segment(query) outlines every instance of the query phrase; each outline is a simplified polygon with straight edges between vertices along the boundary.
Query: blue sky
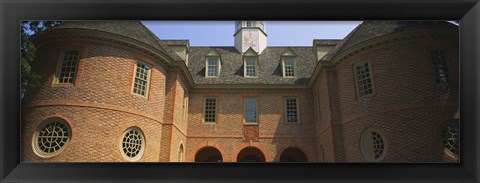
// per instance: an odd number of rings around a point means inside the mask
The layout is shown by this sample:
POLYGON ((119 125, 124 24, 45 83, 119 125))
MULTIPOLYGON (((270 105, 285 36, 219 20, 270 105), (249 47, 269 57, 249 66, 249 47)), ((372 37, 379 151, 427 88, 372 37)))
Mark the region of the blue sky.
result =
MULTIPOLYGON (((266 21, 267 37, 267 46, 312 46, 313 39, 342 39, 358 25, 362 22, 360 21, 266 21)), ((172 39, 189 39, 191 46, 233 46, 234 38, 234 21, 142 21, 142 23, 161 39, 169 40, 172 39)))

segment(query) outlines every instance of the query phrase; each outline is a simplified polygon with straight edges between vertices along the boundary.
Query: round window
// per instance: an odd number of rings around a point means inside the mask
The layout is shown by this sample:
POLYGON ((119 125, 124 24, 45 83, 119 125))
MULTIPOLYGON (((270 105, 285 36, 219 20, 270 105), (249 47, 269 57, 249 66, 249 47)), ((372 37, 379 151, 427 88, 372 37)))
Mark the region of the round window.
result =
POLYGON ((35 132, 33 142, 34 149, 36 153, 40 156, 45 158, 54 156, 62 152, 70 141, 71 137, 71 129, 69 124, 63 119, 55 117, 56 118, 50 118, 46 120, 38 126, 35 132))
POLYGON ((123 157, 130 161, 136 161, 140 159, 143 153, 145 145, 145 140, 144 136, 142 132, 139 128, 135 127, 132 127, 128 129, 123 133, 120 143, 121 153, 123 157))
POLYGON ((367 129, 363 134, 361 138, 361 150, 362 154, 367 161, 372 162, 376 162, 380 161, 385 157, 387 146, 386 142, 384 138, 379 132, 372 129, 367 129))
POLYGON ((450 156, 455 157, 453 158, 458 158, 459 152, 459 135, 460 137, 459 129, 459 125, 458 121, 452 121, 447 124, 443 129, 442 133, 441 134, 441 141, 444 147, 444 152, 450 156))

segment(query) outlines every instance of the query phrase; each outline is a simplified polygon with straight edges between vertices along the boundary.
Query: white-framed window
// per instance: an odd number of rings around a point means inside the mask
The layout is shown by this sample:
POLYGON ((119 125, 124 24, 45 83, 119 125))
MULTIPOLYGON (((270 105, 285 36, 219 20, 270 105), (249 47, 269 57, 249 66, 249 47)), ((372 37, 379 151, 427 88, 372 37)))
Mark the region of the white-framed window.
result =
POLYGON ((146 64, 140 61, 137 61, 135 67, 135 74, 133 78, 132 93, 145 97, 149 96, 148 95, 149 86, 151 71, 152 66, 148 64, 146 64))
POLYGON ((217 57, 208 57, 206 61, 206 77, 208 78, 212 78, 219 77, 220 71, 220 59, 217 57))
POLYGON ((446 85, 450 84, 449 83, 449 68, 448 66, 446 54, 444 50, 440 49, 433 49, 429 51, 430 55, 434 77, 437 84, 446 85))
POLYGON ((204 100, 204 114, 203 118, 205 123, 216 123, 217 121, 217 98, 215 97, 205 97, 204 100))
POLYGON ((298 97, 286 97, 284 98, 285 108, 285 122, 290 123, 298 123, 299 121, 299 115, 298 111, 299 106, 298 97))
POLYGON ((72 135, 72 131, 70 125, 63 118, 54 117, 46 120, 39 125, 36 130, 34 135, 33 144, 34 149, 36 154, 44 158, 52 157, 57 155, 61 153, 66 147, 69 143, 71 139, 72 135))
POLYGON ((246 27, 253 27, 254 26, 253 21, 246 21, 246 27))
POLYGON ((258 112, 257 97, 245 97, 244 100, 244 122, 248 124, 258 124, 258 112))
POLYGON ((123 157, 129 161, 135 161, 139 160, 142 156, 145 148, 145 138, 143 132, 137 127, 129 127, 122 135, 122 137, 119 143, 120 145, 120 150, 123 157))
POLYGON ((75 80, 76 73, 79 61, 79 51, 77 50, 63 50, 60 63, 60 66, 58 67, 56 84, 73 84, 75 80))
POLYGON ((371 66, 370 66, 369 62, 363 62, 354 65, 354 72, 358 97, 361 97, 370 95, 374 93, 373 83, 371 66))
POLYGON ((295 67, 295 61, 294 57, 285 57, 282 59, 283 77, 294 77, 296 76, 295 67))
POLYGON ((361 150, 362 154, 366 161, 371 162, 378 162, 382 160, 385 156, 387 149, 387 145, 385 137, 378 130, 370 128, 364 131, 361 137, 360 146, 361 144, 361 150))
POLYGON ((247 77, 257 77, 257 57, 249 56, 244 58, 244 69, 245 71, 244 76, 247 77))

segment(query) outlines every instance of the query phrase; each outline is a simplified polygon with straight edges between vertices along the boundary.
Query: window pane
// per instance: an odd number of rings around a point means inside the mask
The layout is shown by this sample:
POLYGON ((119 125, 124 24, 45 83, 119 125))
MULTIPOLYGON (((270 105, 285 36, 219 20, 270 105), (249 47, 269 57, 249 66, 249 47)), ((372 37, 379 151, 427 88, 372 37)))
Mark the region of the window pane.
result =
POLYGON ((253 123, 257 122, 257 99, 255 98, 246 98, 244 103, 245 107, 245 112, 244 116, 245 118, 245 122, 253 122, 253 123))
POLYGON ((256 76, 256 58, 246 58, 245 65, 246 63, 246 76, 256 76))
POLYGON ((205 98, 204 115, 204 121, 207 122, 216 122, 216 98, 205 98))
POLYGON ((289 122, 298 122, 297 104, 297 98, 287 98, 285 99, 286 115, 286 121, 289 122))
POLYGON ((363 63, 359 64, 354 67, 355 68, 356 78, 357 90, 359 97, 360 97, 374 93, 373 92, 372 81, 370 71, 370 67, 368 63, 367 61, 367 63, 363 63))
POLYGON ((78 58, 79 52, 75 50, 66 50, 64 53, 59 75, 58 79, 58 83, 60 84, 64 84, 69 83, 73 84, 77 65, 78 63, 78 58))
POLYGON ((148 80, 151 66, 143 63, 141 62, 137 62, 136 67, 136 71, 133 86, 133 93, 140 94, 138 95, 146 96, 146 92, 148 88, 148 80))
POLYGON ((287 58, 285 59, 284 60, 284 75, 287 76, 294 76, 294 62, 293 58, 287 58))

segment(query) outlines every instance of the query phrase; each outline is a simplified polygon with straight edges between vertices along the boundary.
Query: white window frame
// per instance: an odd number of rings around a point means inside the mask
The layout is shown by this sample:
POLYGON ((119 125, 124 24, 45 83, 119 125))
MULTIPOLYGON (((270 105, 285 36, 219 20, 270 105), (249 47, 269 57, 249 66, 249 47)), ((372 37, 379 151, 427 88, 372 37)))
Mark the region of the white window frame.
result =
POLYGON ((245 56, 244 59, 244 78, 258 78, 258 57, 256 56, 245 56), (253 76, 248 76, 247 73, 247 61, 248 59, 252 59, 256 60, 254 62, 254 70, 255 75, 253 76))
POLYGON ((257 125, 259 120, 259 112, 258 97, 244 97, 243 102, 243 120, 244 124, 251 125, 257 125), (247 122, 246 118, 247 110, 246 103, 247 99, 255 99, 255 116, 256 114, 255 122, 247 122))
POLYGON ((79 49, 63 49, 62 51, 61 49, 60 59, 59 57, 56 71, 56 74, 54 82, 55 85, 74 85, 77 77, 78 72, 78 68, 80 60, 80 56, 81 54, 79 49), (65 83, 60 83, 60 75, 62 74, 63 64, 65 60, 65 58, 64 58, 67 51, 74 51, 78 52, 75 68, 73 74, 74 75, 72 79, 73 80, 72 83, 67 82, 65 83))
MULTIPOLYGON (((135 65, 132 80, 131 90, 131 94, 142 97, 147 99, 149 95, 149 88, 151 77, 152 67, 153 69, 152 65, 146 63, 138 60, 135 63, 135 65), (142 64, 148 67, 147 79, 146 82, 145 95, 140 95, 142 94, 136 93, 134 91, 135 87, 135 81, 137 73, 137 70, 138 64, 142 64)), ((142 80, 144 79, 138 78, 142 80)))
POLYGON ((365 61, 363 62, 357 63, 353 65, 354 78, 355 84, 355 88, 357 95, 357 99, 359 99, 365 97, 370 96, 375 94, 374 80, 372 66, 370 61, 365 61), (361 97, 360 93, 360 89, 358 83, 359 75, 358 77, 357 71, 357 67, 358 65, 362 65, 364 64, 368 64, 369 73, 369 77, 371 82, 371 87, 372 93, 362 95, 361 97))
POLYGON ((216 124, 218 120, 218 101, 217 97, 204 97, 203 102, 203 114, 202 119, 203 123, 210 124, 216 124), (214 119, 214 121, 206 121, 206 115, 207 99, 215 99, 214 119))
POLYGON ((205 76, 207 78, 218 78, 220 75, 221 65, 220 58, 218 57, 207 57, 206 59, 205 76), (209 60, 211 59, 216 59, 217 64, 216 67, 216 75, 214 76, 209 76, 209 65, 210 67, 209 60))
POLYGON ((254 25, 254 21, 245 21, 245 27, 255 27, 254 25), (250 22, 250 26, 249 25, 250 22))
POLYGON ((296 70, 297 65, 295 59, 295 57, 287 56, 289 57, 282 57, 282 65, 283 77, 286 78, 296 78, 297 75, 296 70), (285 61, 291 59, 293 63, 293 76, 286 76, 286 68, 285 61))
POLYGON ((300 112, 299 105, 300 107, 299 102, 299 97, 284 97, 284 114, 285 118, 284 122, 288 124, 298 124, 300 121, 300 112), (290 99, 295 99, 296 107, 296 120, 298 121, 292 122, 288 122, 288 117, 287 100, 290 99))

